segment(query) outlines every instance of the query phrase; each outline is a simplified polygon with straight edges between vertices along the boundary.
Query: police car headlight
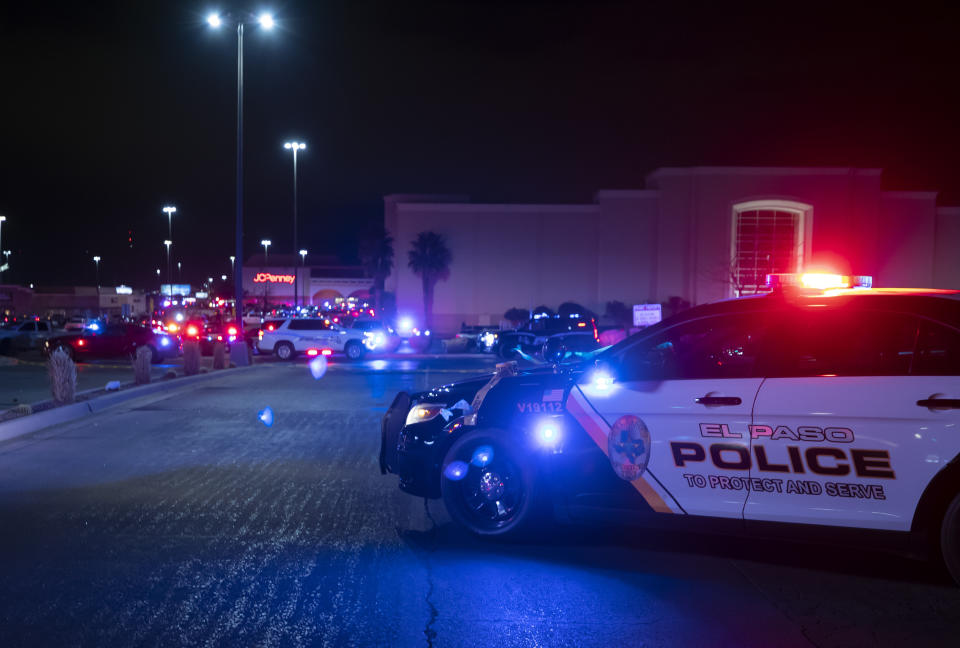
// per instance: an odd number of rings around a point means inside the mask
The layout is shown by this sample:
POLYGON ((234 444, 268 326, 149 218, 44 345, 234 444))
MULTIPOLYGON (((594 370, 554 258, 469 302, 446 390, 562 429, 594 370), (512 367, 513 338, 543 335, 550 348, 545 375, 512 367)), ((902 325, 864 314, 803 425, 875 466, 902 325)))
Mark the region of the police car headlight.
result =
POLYGON ((413 407, 408 413, 405 424, 409 425, 428 421, 433 419, 440 415, 445 405, 431 403, 429 404, 420 404, 413 407))

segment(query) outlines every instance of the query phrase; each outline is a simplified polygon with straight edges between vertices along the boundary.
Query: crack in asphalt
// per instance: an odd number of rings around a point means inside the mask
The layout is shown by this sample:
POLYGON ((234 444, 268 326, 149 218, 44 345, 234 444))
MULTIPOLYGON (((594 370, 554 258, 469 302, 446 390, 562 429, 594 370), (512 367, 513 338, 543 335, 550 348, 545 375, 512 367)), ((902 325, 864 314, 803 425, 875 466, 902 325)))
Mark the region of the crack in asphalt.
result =
POLYGON ((424 497, 424 511, 431 524, 429 532, 431 540, 425 559, 426 572, 428 585, 428 590, 424 599, 429 608, 430 616, 423 630, 427 643, 428 648, 433 648, 434 642, 437 636, 434 626, 437 620, 439 614, 437 609, 432 600, 435 588, 433 574, 433 569, 431 559, 431 554, 435 552, 437 545, 436 535, 438 526, 429 508, 429 499, 424 497))

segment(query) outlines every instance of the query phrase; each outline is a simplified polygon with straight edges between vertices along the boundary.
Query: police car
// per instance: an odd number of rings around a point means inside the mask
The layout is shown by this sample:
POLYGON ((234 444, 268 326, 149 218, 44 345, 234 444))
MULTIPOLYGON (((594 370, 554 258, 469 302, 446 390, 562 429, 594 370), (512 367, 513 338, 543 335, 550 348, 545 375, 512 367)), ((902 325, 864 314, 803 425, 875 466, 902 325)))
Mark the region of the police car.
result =
POLYGON ((960 291, 857 288, 857 277, 771 277, 781 283, 772 293, 698 306, 640 332, 574 365, 548 365, 521 371, 514 362, 501 364, 493 375, 437 387, 427 393, 399 393, 382 421, 381 471, 399 474, 401 489, 413 495, 443 499, 453 521, 482 536, 514 536, 529 532, 548 516, 565 522, 632 521, 649 526, 708 527, 834 541, 877 542, 907 551, 942 557, 954 578, 960 581, 960 291))
POLYGON ((349 360, 360 360, 370 349, 370 341, 363 331, 358 329, 348 329, 325 318, 287 318, 278 325, 272 328, 261 329, 258 334, 257 349, 260 353, 272 353, 282 360, 292 360, 299 354, 304 354, 310 357, 321 355, 328 356, 336 352, 342 352, 349 360))

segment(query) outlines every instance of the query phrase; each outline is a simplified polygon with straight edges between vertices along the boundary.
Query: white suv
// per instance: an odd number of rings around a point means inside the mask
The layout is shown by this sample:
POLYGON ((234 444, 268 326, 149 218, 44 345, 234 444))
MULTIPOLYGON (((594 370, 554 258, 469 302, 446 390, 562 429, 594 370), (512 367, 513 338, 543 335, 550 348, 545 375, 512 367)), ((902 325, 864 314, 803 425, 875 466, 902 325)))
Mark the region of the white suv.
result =
POLYGON ((312 356, 321 355, 330 355, 335 352, 342 352, 349 360, 360 360, 368 349, 364 344, 364 335, 362 331, 344 328, 321 318, 291 318, 285 320, 272 331, 261 331, 257 345, 258 350, 263 353, 275 353, 281 360, 289 360, 302 353, 312 356))

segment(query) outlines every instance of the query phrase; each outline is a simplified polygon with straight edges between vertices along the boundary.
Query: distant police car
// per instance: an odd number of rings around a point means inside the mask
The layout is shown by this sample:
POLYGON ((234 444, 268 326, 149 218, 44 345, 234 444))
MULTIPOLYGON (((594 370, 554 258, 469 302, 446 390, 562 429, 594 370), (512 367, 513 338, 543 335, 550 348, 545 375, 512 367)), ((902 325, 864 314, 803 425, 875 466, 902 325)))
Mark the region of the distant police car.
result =
POLYGON ((832 541, 854 533, 858 541, 891 540, 901 549, 929 548, 941 555, 956 580, 960 575, 960 291, 881 289, 787 290, 699 306, 634 335, 575 366, 547 366, 521 371, 512 362, 499 366, 496 374, 439 387, 428 392, 398 395, 382 421, 381 470, 399 474, 401 488, 411 494, 442 499, 455 522, 480 535, 514 535, 534 528, 540 515, 548 511, 563 521, 617 520, 652 525, 680 523, 686 528, 696 519, 711 518, 711 525, 798 537, 803 530, 832 541))

